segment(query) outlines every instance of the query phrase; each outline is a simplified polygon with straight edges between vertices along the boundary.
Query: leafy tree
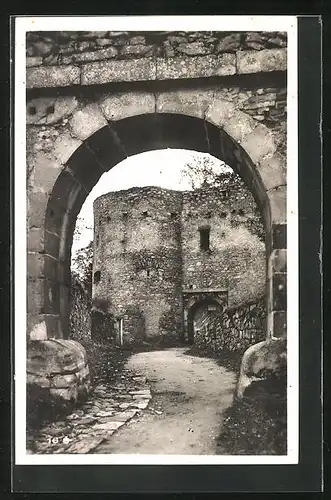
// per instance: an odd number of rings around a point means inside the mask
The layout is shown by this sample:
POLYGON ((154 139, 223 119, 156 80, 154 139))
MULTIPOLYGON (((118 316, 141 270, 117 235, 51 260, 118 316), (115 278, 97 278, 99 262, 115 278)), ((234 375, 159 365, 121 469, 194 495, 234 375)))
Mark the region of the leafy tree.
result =
POLYGON ((72 260, 72 267, 71 265, 72 272, 72 276, 83 284, 87 289, 90 293, 92 290, 92 277, 93 255, 93 242, 91 241, 87 246, 78 250, 72 260))
POLYGON ((214 158, 208 154, 201 154, 193 155, 191 160, 185 164, 182 172, 184 177, 188 179, 192 189, 197 189, 201 187, 218 187, 222 188, 235 185, 242 186, 243 182, 239 175, 237 174, 223 162, 214 158))

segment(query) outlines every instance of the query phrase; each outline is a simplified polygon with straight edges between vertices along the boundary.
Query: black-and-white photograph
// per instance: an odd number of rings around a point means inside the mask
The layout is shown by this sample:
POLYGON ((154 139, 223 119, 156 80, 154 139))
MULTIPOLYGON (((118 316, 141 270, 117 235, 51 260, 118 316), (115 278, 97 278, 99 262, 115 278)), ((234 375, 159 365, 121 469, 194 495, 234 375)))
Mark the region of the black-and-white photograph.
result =
MULTIPOLYGON (((186 457, 199 463, 252 463, 297 463, 297 390, 298 295, 297 274, 297 187, 295 18, 247 18, 239 15, 237 21, 212 23, 211 30, 184 21, 162 26, 152 21, 130 22, 130 18, 103 18, 99 24, 88 18, 76 23, 68 18, 23 20, 21 55, 23 80, 15 105, 26 109, 25 124, 20 123, 22 144, 20 174, 15 166, 16 192, 21 194, 22 210, 17 213, 19 238, 27 260, 19 293, 23 295, 26 310, 15 311, 22 325, 16 345, 18 359, 16 380, 21 380, 16 403, 24 406, 16 421, 16 451, 19 463, 56 463, 57 457, 72 463, 120 463, 124 456, 128 463, 185 463, 186 457), (286 337, 291 320, 291 339, 286 337), (286 373, 289 358, 293 369, 286 373), (26 165, 26 182, 21 165, 26 165)), ((25 266, 23 250, 17 264, 25 266)))

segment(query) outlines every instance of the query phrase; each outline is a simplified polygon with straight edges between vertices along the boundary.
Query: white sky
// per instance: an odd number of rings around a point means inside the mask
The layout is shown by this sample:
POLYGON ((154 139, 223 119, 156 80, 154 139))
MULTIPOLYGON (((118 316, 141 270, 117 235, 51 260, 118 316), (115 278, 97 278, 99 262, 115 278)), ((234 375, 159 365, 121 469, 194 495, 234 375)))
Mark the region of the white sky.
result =
POLYGON ((86 225, 92 227, 83 231, 81 236, 74 235, 72 250, 73 257, 77 250, 86 246, 93 238, 93 204, 94 200, 103 194, 113 191, 117 191, 133 187, 154 186, 171 189, 180 190, 190 190, 191 186, 188 178, 185 174, 185 165, 202 156, 207 156, 213 159, 215 171, 224 170, 224 163, 209 155, 193 151, 174 149, 164 149, 166 150, 151 151, 132 156, 119 163, 108 172, 103 174, 96 185, 85 200, 78 218, 78 224, 81 227, 80 219, 84 219, 86 225))

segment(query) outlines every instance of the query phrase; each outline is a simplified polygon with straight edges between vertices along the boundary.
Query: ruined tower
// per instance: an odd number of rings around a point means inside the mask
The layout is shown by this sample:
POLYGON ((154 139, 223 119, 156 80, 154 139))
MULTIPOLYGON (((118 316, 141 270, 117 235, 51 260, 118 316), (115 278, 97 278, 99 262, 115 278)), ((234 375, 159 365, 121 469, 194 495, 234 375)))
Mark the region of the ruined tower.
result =
POLYGON ((93 302, 103 300, 108 313, 112 314, 120 323, 120 333, 123 337, 123 342, 129 342, 133 338, 142 337, 177 336, 182 328, 182 301, 181 297, 182 277, 181 242, 181 214, 182 198, 180 193, 155 187, 144 187, 109 193, 94 201, 94 217, 95 229, 94 246, 93 302))
MULTIPOLYGON (((115 330, 112 335, 117 337, 120 344, 152 338, 188 339, 190 309, 200 304, 201 318, 205 306, 217 303, 221 312, 227 307, 238 307, 265 293, 265 248, 263 240, 263 231, 256 205, 249 191, 238 184, 222 188, 210 187, 181 192, 154 187, 133 188, 104 195, 94 201, 94 232, 93 297, 94 309, 102 312, 102 322, 107 315, 114 320, 115 330)), ((101 327, 101 335, 108 335, 113 324, 105 322, 101 327)))

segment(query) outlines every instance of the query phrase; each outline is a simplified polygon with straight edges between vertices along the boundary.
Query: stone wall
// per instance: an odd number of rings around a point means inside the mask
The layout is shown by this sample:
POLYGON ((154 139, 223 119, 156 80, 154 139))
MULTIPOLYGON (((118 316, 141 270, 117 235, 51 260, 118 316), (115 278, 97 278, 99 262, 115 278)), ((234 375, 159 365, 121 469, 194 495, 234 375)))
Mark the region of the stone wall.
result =
MULTIPOLYGON (((87 195, 103 173, 127 157, 144 151, 172 147, 207 152, 223 160, 242 176, 258 204, 264 219, 267 237, 267 255, 276 250, 286 251, 286 159, 285 155, 287 47, 285 34, 276 33, 183 33, 122 33, 34 32, 27 35, 27 70, 26 74, 27 102, 28 250, 28 337, 34 339, 67 338, 69 314, 69 268, 71 239, 76 217, 87 195), (153 54, 138 55, 141 49, 127 50, 140 45, 158 47, 153 54), (115 47, 117 57, 108 57, 102 50, 115 47), (76 60, 80 53, 84 61, 76 60)), ((282 294, 286 294, 286 276, 273 278, 273 266, 268 266, 269 321, 268 330, 270 336, 283 336, 286 332, 284 303, 280 304, 276 295, 281 287, 282 294)))
POLYGON ((94 203, 95 230, 94 243, 94 266, 93 301, 102 299, 108 302, 108 312, 123 319, 123 337, 126 342, 130 342, 133 336, 142 338, 142 316, 144 320, 145 337, 176 335, 182 326, 181 275, 180 227, 181 197, 177 192, 156 188, 146 187, 111 193, 98 198, 94 203))
POLYGON ((72 276, 71 283, 71 305, 69 327, 69 338, 75 340, 80 341, 83 339, 91 338, 91 294, 81 282, 74 276, 72 276))
POLYGON ((189 192, 172 191, 154 187, 134 188, 101 196, 94 203, 95 230, 94 241, 94 264, 93 303, 102 301, 105 306, 104 312, 123 319, 123 341, 126 343, 147 337, 172 337, 180 339, 185 332, 183 298, 183 290, 222 289, 227 290, 227 299, 230 307, 251 300, 265 292, 265 250, 263 226, 255 202, 246 187, 238 183, 225 188, 204 188, 189 192), (199 227, 210 226, 210 250, 200 250, 199 227))
MULTIPOLYGON (((223 314, 217 315, 211 318, 206 309, 205 314, 207 320, 205 326, 195 332, 194 344, 200 347, 209 349, 217 353, 224 351, 238 351, 243 352, 250 346, 265 339, 266 323, 265 297, 262 297, 257 300, 241 304, 236 307, 226 309, 223 314)), ((204 325, 203 318, 200 318, 200 324, 204 325)))
POLYGON ((225 53, 234 53, 238 51, 260 51, 264 49, 279 49, 287 46, 287 33, 277 32, 127 32, 101 31, 87 32, 57 31, 59 32, 27 32, 27 65, 31 67, 43 65, 64 65, 73 64, 78 65, 82 63, 109 59, 122 60, 137 58, 159 57, 170 58, 178 56, 196 56, 217 55, 225 53))
POLYGON ((263 225, 255 202, 251 194, 244 184, 238 183, 228 186, 223 190, 216 188, 201 189, 183 193, 182 233, 183 285, 185 289, 226 289, 228 293, 228 306, 232 306, 252 299, 265 292, 265 250, 263 225), (206 251, 200 249, 200 228, 209 228, 210 234, 210 249, 206 251))

